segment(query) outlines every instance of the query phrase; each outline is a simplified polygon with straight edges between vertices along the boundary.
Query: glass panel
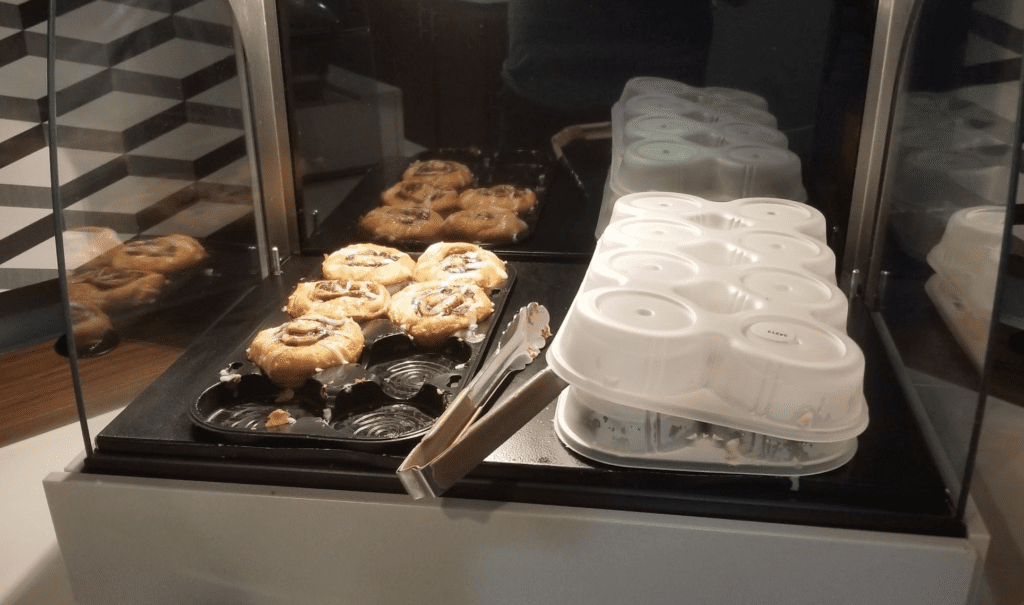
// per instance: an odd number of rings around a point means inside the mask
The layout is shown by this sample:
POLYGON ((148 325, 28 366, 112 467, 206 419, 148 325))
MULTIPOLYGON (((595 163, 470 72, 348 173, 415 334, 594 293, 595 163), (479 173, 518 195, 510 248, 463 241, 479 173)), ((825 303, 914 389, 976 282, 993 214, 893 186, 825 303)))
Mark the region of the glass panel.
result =
POLYGON ((968 3, 925 2, 921 7, 896 103, 888 170, 882 202, 885 211, 875 288, 881 304, 879 317, 888 331, 905 387, 942 471, 959 515, 963 511, 990 361, 990 337, 997 298, 1007 214, 1020 161, 1019 111, 1021 94, 1019 32, 1022 24, 1010 9, 1013 3, 992 3, 983 10, 972 10, 968 3))
MULTIPOLYGON (((88 415, 125 405, 186 352, 195 339, 259 280, 251 164, 244 126, 248 103, 240 82, 235 27, 227 0, 191 2, 109 2, 101 0, 71 6, 56 17, 56 141, 64 228, 62 237, 76 353, 88 415)), ((55 347, 66 354, 70 342, 60 338, 55 347)))
POLYGON ((589 254, 613 200, 626 193, 666 188, 724 201, 753 195, 804 200, 827 214, 830 247, 842 251, 874 28, 875 2, 857 0, 748 2, 741 0, 665 2, 656 1, 600 3, 580 12, 579 5, 555 0, 466 1, 450 0, 315 1, 293 0, 279 4, 292 137, 305 250, 311 253, 328 252, 352 241, 375 239, 414 249, 442 237, 474 238, 520 256, 589 254), (414 158, 468 160, 477 186, 504 184, 539 187, 559 201, 546 208, 542 194, 539 209, 568 227, 553 230, 527 213, 524 229, 495 239, 453 221, 440 225, 455 209, 439 209, 436 224, 410 235, 358 221, 382 204, 380 193, 403 179, 402 172, 414 158), (643 115, 683 123, 685 132, 666 124, 631 124, 638 128, 663 128, 641 136, 664 140, 704 159, 683 183, 618 169, 622 136, 610 132, 617 114, 623 123, 643 115), (677 97, 673 107, 647 107, 642 99, 625 108, 627 99, 660 91, 677 97), (567 162, 566 172, 545 172, 559 155, 567 162), (566 127, 597 123, 605 127, 582 134, 566 127), (538 174, 524 169, 524 165, 542 166, 538 174), (561 178, 575 179, 581 187, 569 186, 561 178))

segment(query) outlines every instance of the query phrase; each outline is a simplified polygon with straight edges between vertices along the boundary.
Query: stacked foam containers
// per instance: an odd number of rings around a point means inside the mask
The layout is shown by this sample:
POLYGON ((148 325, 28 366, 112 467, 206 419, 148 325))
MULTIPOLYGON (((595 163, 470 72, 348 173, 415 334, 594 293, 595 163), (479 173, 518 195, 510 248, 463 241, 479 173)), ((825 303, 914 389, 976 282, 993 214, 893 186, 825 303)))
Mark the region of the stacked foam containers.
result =
POLYGON ((1010 163, 1015 127, 1013 123, 971 102, 949 94, 920 92, 910 95, 902 117, 897 157, 895 161, 893 203, 894 221, 901 226, 897 233, 901 246, 912 257, 923 260, 940 239, 951 216, 961 210, 987 204, 1004 206, 1007 200, 1010 163))
POLYGON ((857 436, 867 427, 868 414, 863 395, 864 356, 845 332, 847 301, 834 282, 835 256, 825 243, 825 220, 819 211, 798 202, 772 198, 746 198, 724 203, 668 192, 628 194, 617 201, 579 292, 546 356, 550 367, 570 385, 559 398, 555 431, 569 448, 586 457, 620 466, 801 476, 831 470, 847 462, 856 452, 857 436))
POLYGON ((1002 240, 1006 217, 1006 208, 995 206, 981 206, 957 211, 951 217, 938 244, 927 254, 927 262, 935 272, 925 284, 925 289, 958 343, 979 370, 983 368, 995 295, 1002 240))
POLYGON ((612 160, 597 231, 599 236, 607 224, 614 202, 625 194, 649 191, 668 191, 692 194, 714 201, 727 201, 744 197, 767 196, 804 201, 807 196, 802 184, 799 158, 787 149, 788 139, 777 128, 776 118, 769 113, 764 99, 752 93, 727 88, 696 88, 674 81, 650 77, 630 79, 612 110, 612 160))

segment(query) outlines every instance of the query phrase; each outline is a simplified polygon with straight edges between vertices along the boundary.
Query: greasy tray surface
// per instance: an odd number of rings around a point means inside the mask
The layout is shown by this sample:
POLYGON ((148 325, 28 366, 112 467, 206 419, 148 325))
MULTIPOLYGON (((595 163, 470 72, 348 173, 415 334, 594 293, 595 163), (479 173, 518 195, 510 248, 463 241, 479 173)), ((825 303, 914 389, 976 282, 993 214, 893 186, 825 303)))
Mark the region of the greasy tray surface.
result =
MULTIPOLYGON (((473 332, 461 331, 438 347, 420 348, 387 319, 374 320, 362 325, 366 345, 357 363, 325 369, 297 389, 284 389, 271 383, 253 363, 245 361, 250 339, 237 348, 231 358, 236 360, 221 372, 222 379, 207 389, 189 408, 189 419, 198 426, 236 442, 293 445, 337 446, 370 451, 413 443, 427 431, 478 368, 489 341, 496 329, 515 277, 515 270, 507 265, 508 279, 501 285, 488 291, 495 310, 473 332), (294 423, 269 428, 265 426, 267 415, 275 409, 283 409, 293 417, 294 423)), ((290 319, 282 310, 260 325, 260 330, 278 325, 290 319)))

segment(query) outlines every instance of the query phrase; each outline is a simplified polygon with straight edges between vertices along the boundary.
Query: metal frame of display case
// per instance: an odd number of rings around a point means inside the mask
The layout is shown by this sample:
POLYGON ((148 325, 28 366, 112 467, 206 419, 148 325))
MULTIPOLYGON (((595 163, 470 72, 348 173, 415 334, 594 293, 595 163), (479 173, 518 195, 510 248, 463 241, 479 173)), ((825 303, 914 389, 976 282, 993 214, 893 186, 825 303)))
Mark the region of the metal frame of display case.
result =
MULTIPOLYGON (((791 603, 817 603, 839 594, 857 595, 854 600, 898 603, 930 591, 929 603, 965 603, 971 598, 988 542, 983 522, 964 499, 964 536, 927 536, 689 516, 556 505, 453 498, 418 504, 394 494, 309 488, 279 475, 280 486, 182 476, 112 476, 88 471, 89 460, 47 477, 45 484, 54 522, 78 598, 86 604, 142 594, 145 602, 243 598, 262 603, 309 602, 335 602, 344 593, 354 602, 387 602, 416 597, 430 601, 445 594, 454 602, 506 602, 579 600, 578 589, 595 605, 643 594, 666 598, 687 594, 713 603, 763 593, 791 603), (335 574, 318 562, 336 557, 342 572, 335 574), (437 561, 438 550, 456 555, 452 564, 437 561), (126 573, 138 582, 130 586, 113 581, 126 573), (381 571, 408 573, 400 582, 381 571), (151 559, 142 555, 155 544, 161 545, 151 559), (735 570, 742 569, 745 580, 736 582, 735 570), (395 526, 384 535, 372 529, 395 526)), ((286 116, 279 33, 274 3, 262 0, 229 0, 237 19, 251 98, 246 110, 259 177, 257 227, 267 246, 261 260, 265 275, 281 268, 274 258, 300 254, 298 218, 286 116)), ((879 276, 870 254, 882 219, 879 209, 896 86, 917 2, 879 1, 871 66, 841 281, 850 298, 872 299, 879 276)))

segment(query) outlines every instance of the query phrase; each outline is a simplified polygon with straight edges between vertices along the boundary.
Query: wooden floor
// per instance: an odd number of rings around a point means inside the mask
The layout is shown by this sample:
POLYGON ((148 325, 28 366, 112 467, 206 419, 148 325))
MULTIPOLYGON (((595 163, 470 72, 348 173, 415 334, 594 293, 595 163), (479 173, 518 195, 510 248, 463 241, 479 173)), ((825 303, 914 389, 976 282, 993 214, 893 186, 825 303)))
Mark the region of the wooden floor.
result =
MULTIPOLYGON (((68 360, 55 352, 51 342, 0 356, 0 447, 75 421, 77 417, 74 390, 68 360)), ((180 356, 182 349, 161 344, 122 340, 119 346, 109 353, 97 358, 80 360, 80 374, 88 415, 99 414, 129 403, 134 398, 180 356)))

